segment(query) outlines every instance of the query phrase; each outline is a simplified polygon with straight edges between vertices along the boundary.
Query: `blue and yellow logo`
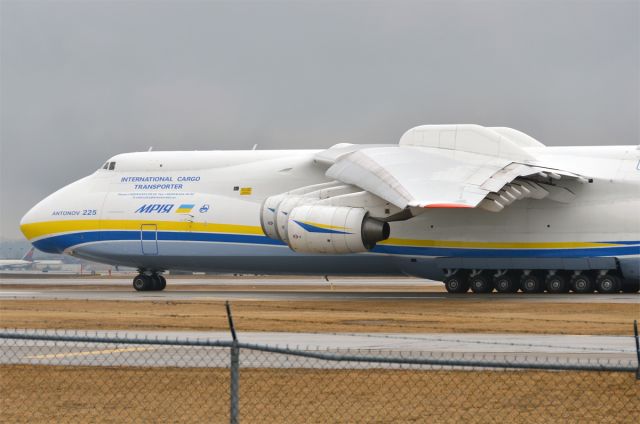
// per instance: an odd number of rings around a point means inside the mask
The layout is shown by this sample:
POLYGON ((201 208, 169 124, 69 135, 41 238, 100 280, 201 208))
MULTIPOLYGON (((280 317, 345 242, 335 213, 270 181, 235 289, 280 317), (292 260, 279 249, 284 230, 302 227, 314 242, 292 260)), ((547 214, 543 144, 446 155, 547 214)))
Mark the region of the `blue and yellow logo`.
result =
POLYGON ((176 213, 189 213, 193 209, 195 205, 193 204, 182 204, 176 209, 176 213))

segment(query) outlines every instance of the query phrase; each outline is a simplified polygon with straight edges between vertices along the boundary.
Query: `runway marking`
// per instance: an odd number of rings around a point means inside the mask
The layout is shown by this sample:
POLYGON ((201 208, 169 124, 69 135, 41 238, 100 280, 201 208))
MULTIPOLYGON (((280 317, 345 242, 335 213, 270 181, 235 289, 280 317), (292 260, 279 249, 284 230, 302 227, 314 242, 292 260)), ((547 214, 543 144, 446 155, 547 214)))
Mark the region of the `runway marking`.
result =
POLYGON ((113 349, 90 351, 61 353, 30 356, 26 356, 25 359, 49 359, 82 356, 99 355, 116 353, 133 352, 154 350, 159 349, 156 347, 133 347, 129 348, 125 348, 113 349))

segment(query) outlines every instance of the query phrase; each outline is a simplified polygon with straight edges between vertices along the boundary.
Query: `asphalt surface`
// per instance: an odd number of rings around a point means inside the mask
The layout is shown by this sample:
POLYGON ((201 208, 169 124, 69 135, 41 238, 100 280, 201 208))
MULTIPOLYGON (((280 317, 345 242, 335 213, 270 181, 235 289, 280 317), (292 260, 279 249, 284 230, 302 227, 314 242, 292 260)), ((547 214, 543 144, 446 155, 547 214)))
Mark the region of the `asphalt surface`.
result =
MULTIPOLYGON (((327 279, 320 277, 287 277, 279 278, 218 276, 194 278, 183 276, 176 276, 166 275, 169 287, 194 286, 234 286, 241 285, 264 286, 289 285, 294 286, 324 286, 328 288, 332 287, 355 286, 390 286, 443 287, 443 282, 405 277, 389 278, 372 277, 368 278, 362 277, 336 278, 332 277, 327 279)), ((0 277, 0 288, 2 284, 21 285, 33 285, 46 286, 57 285, 80 286, 120 286, 130 288, 132 284, 133 275, 94 278, 77 276, 64 276, 52 274, 25 274, 21 277, 9 274, 5 274, 0 277)))
POLYGON ((193 278, 168 278, 168 290, 161 292, 137 292, 133 289, 129 278, 94 279, 93 278, 3 278, 0 282, 0 299, 77 300, 117 300, 138 301, 235 300, 320 301, 385 300, 413 300, 420 299, 426 301, 449 299, 487 300, 509 300, 522 302, 633 303, 640 304, 640 294, 623 294, 603 295, 595 293, 588 295, 566 294, 505 294, 495 293, 479 295, 470 292, 465 294, 449 294, 445 292, 440 282, 405 278, 347 278, 326 280, 314 278, 291 278, 275 279, 253 278, 217 278, 213 279, 193 278), (229 290, 234 286, 242 286, 242 290, 229 290), (433 291, 417 291, 428 286, 433 291), (278 286, 277 290, 266 290, 270 286, 278 286), (371 287, 371 290, 361 290, 365 287, 371 287), (222 291, 213 286, 223 287, 222 291), (12 288, 2 288, 10 284, 12 288), (198 290, 194 290, 192 286, 198 286, 198 290))
MULTIPOLYGON (((432 359, 457 359, 462 360, 539 363, 599 364, 636 366, 634 338, 624 336, 600 336, 501 334, 357 334, 242 332, 238 338, 245 343, 285 347, 303 351, 381 357, 394 357, 432 359)), ((192 347, 173 345, 87 343, 17 340, 0 337, 0 364, 42 364, 98 366, 223 367, 229 364, 228 348, 192 347)), ((393 367, 393 365, 374 365, 362 363, 339 363, 295 356, 244 349, 241 353, 242 365, 277 368, 336 368, 393 367)), ((84 336, 162 340, 230 340, 229 332, 110 332, 102 331, 78 333, 40 330, 29 332, 35 334, 79 335, 84 336)))

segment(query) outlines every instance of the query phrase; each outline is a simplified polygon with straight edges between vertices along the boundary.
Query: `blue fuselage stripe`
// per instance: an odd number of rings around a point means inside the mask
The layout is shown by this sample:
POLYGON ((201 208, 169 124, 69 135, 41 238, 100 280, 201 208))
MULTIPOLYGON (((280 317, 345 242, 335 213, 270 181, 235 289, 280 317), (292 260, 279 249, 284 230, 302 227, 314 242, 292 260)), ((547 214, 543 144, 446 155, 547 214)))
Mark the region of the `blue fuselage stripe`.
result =
POLYGON ((372 251, 376 253, 381 253, 399 255, 431 256, 440 257, 460 257, 481 258, 485 257, 498 258, 553 257, 585 257, 640 255, 640 246, 626 246, 594 248, 539 249, 492 249, 480 248, 476 249, 464 248, 422 247, 415 247, 384 245, 378 245, 372 251))
MULTIPOLYGON (((502 249, 434 247, 419 247, 384 245, 379 245, 372 249, 374 253, 397 255, 431 256, 438 257, 497 257, 512 258, 535 257, 588 257, 640 255, 640 241, 620 243, 622 246, 614 246, 590 248, 538 249, 525 248, 521 249, 506 248, 502 249)), ((60 253, 71 247, 86 243, 124 241, 141 241, 141 231, 89 231, 57 235, 41 239, 33 242, 34 246, 45 252, 60 253)), ((216 233, 158 231, 157 236, 159 241, 213 242, 218 243, 239 243, 255 245, 285 246, 283 242, 271 239, 265 236, 257 235, 230 234, 216 233)), ((150 241, 145 238, 145 242, 150 241)))

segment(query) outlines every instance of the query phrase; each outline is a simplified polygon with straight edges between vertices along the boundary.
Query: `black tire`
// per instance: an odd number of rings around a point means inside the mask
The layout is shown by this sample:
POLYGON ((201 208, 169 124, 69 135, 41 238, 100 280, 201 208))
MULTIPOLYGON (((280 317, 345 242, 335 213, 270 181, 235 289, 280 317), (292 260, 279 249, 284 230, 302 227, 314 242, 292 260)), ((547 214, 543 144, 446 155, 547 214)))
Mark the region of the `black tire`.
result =
POLYGON ((469 278, 469 285, 471 289, 474 293, 489 293, 493 291, 493 284, 491 280, 486 276, 482 274, 479 274, 469 278))
POLYGON ((519 289, 519 285, 518 281, 514 275, 510 273, 506 273, 493 279, 494 286, 497 292, 502 293, 516 293, 519 289))
POLYGON ((559 274, 548 275, 545 279, 545 284, 547 292, 555 294, 566 293, 570 292, 570 287, 568 281, 563 275, 559 274))
POLYGON ((149 290, 152 291, 158 291, 161 285, 161 283, 158 275, 153 275, 146 277, 149 278, 150 282, 149 290))
POLYGON ((466 275, 462 274, 457 274, 457 273, 445 278, 444 282, 446 290, 450 293, 464 293, 468 291, 469 287, 469 283, 466 275))
POLYGON ((157 290, 160 291, 164 290, 166 287, 167 282, 165 277, 161 275, 158 275, 158 283, 157 290))
POLYGON ((580 274, 575 274, 571 277, 570 284, 571 290, 576 293, 582 294, 593 293, 595 288, 593 280, 588 274, 584 273, 578 273, 580 274))
POLYGON ((622 280, 620 288, 623 293, 635 293, 639 291, 640 291, 640 280, 626 279, 622 280))
POLYGON ((544 292, 544 285, 541 278, 535 274, 531 273, 527 275, 523 274, 520 280, 520 289, 525 293, 540 293, 544 292))
POLYGON ((136 291, 147 291, 151 289, 152 287, 152 283, 151 278, 148 277, 144 275, 137 275, 133 280, 133 286, 136 291))
POLYGON ((605 294, 619 293, 621 284, 618 276, 608 273, 603 275, 598 275, 595 281, 595 287, 598 293, 605 294))

